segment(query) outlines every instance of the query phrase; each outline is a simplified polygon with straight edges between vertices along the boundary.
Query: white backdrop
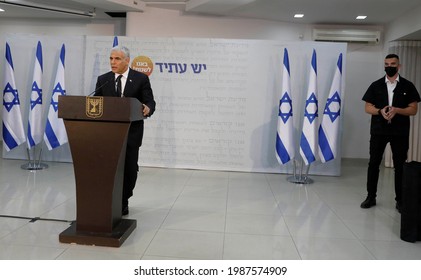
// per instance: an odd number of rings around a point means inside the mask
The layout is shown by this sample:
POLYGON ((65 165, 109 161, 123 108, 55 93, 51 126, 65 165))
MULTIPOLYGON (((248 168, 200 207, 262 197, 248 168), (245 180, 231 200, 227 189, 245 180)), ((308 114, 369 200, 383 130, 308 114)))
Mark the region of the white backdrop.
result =
MULTIPOLYGON (((312 51, 317 50, 319 114, 323 111, 339 54, 344 53, 343 69, 346 69, 346 44, 311 42, 285 42, 273 41, 183 38, 139 38, 119 37, 119 44, 130 47, 132 59, 138 56, 147 56, 153 63, 153 71, 150 77, 158 107, 153 117, 145 121, 145 133, 140 155, 140 164, 146 166, 264 172, 292 172, 291 163, 280 167, 275 158, 276 127, 281 85, 283 49, 287 48, 289 52, 292 94, 297 146, 301 129, 312 51)), ((61 43, 66 42, 66 86, 68 95, 86 95, 93 91, 97 76, 109 70, 108 56, 114 37, 97 37, 93 36, 69 38, 35 37, 11 34, 7 40, 11 46, 15 67, 15 75, 18 85, 25 85, 29 90, 20 90, 21 100, 27 120, 26 100, 29 96, 22 96, 23 92, 29 93, 36 42, 41 39, 44 48, 45 66, 44 75, 48 89, 44 85, 44 100, 49 100, 57 58, 61 43)), ((324 164, 317 162, 312 164, 310 174, 340 175, 340 158, 324 164)), ((71 160, 67 145, 51 152, 44 149, 45 160, 71 160)), ((9 153, 3 152, 5 158, 26 158, 24 145, 9 153)))

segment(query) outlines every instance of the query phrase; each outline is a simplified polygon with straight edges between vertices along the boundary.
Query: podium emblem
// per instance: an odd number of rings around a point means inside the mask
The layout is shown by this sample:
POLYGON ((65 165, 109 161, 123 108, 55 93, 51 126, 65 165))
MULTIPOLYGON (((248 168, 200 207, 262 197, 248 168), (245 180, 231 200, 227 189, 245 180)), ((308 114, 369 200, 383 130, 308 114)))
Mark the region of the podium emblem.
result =
POLYGON ((86 100, 86 113, 87 117, 92 118, 98 118, 102 117, 103 113, 103 97, 87 97, 86 100))

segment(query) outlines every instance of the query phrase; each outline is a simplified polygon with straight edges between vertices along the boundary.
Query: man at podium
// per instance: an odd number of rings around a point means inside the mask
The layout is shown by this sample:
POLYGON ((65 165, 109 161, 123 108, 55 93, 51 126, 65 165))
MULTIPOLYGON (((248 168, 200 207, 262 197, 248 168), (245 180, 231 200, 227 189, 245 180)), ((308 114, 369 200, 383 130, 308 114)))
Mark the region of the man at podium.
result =
MULTIPOLYGON (((123 46, 116 46, 111 49, 110 56, 110 61, 111 71, 99 76, 96 85, 95 96, 111 96, 130 97, 138 99, 143 105, 143 115, 148 118, 154 113, 156 104, 154 100, 153 92, 150 84, 149 77, 145 74, 134 70, 129 67, 130 59, 130 53, 129 49, 123 46)), ((122 202, 122 215, 128 215, 129 212, 128 203, 129 198, 133 195, 133 190, 135 186, 139 170, 138 159, 139 149, 142 143, 144 124, 143 120, 131 122, 131 124, 128 135, 126 151, 124 176, 122 202)))

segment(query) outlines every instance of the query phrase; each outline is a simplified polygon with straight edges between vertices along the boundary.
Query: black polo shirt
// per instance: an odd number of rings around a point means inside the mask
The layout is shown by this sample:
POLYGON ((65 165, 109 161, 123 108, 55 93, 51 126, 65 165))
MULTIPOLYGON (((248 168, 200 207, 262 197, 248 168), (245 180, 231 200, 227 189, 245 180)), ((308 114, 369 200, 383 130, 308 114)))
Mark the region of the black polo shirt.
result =
MULTIPOLYGON (((409 116, 405 116, 398 114, 396 114, 389 124, 381 115, 372 115, 371 120, 371 126, 370 133, 373 135, 409 135, 410 125, 410 120, 409 116)), ((399 108, 406 108, 411 102, 420 102, 420 96, 413 83, 400 76, 394 91, 392 106, 399 108)), ((388 95, 387 86, 385 80, 385 76, 370 85, 363 97, 362 100, 372 104, 377 108, 381 109, 388 105, 388 95)))

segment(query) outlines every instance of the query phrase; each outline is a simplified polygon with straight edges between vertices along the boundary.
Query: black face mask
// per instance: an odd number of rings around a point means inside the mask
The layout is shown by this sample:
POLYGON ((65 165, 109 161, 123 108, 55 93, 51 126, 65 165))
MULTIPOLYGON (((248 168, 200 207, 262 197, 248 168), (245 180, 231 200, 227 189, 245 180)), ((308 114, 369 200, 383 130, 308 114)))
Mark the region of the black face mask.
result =
POLYGON ((392 77, 398 72, 398 71, 397 67, 393 67, 390 66, 386 67, 385 66, 385 71, 387 75, 387 76, 392 77))

